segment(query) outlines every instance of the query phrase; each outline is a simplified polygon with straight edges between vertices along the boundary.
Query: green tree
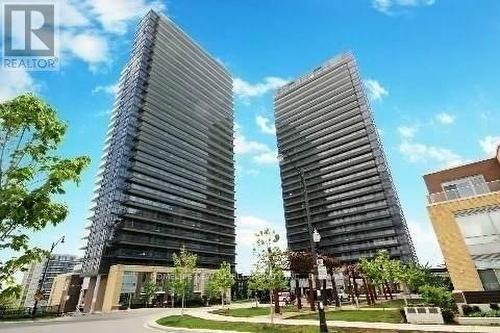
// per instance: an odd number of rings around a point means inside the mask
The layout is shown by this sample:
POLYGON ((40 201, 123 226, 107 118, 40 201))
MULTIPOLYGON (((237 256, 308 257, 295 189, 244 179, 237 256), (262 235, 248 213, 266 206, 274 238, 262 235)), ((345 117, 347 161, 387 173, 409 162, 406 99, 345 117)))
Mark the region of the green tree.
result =
POLYGON ((266 289, 266 277, 265 272, 257 270, 254 270, 251 274, 249 279, 248 282, 248 290, 252 292, 253 292, 254 297, 256 305, 257 308, 258 306, 258 292, 261 291, 265 291, 266 289))
POLYGON ((204 292, 205 295, 207 299, 207 306, 211 300, 215 298, 218 298, 219 295, 219 291, 215 283, 214 274, 211 274, 208 278, 207 282, 205 283, 204 292))
POLYGON ((224 307, 224 302, 225 296, 235 282, 229 263, 224 261, 221 265, 219 269, 212 274, 214 288, 220 293, 221 299, 222 307, 224 307))
POLYGON ((159 291, 159 288, 156 283, 153 279, 148 279, 145 283, 143 287, 143 296, 144 300, 146 303, 146 307, 149 307, 150 304, 157 291, 159 291))
POLYGON ((0 249, 13 252, 14 256, 0 263, 0 296, 17 295, 21 289, 14 284, 14 273, 25 270, 31 262, 40 260, 47 254, 43 249, 30 246, 28 234, 42 230, 48 225, 55 226, 64 220, 68 214, 68 207, 63 203, 55 201, 55 197, 65 193, 64 185, 68 182, 79 183, 81 173, 91 160, 87 157, 64 158, 55 154, 64 137, 67 127, 65 123, 58 119, 56 112, 51 106, 32 94, 24 94, 0 104, 0 249))
POLYGON ((278 244, 280 237, 274 230, 268 228, 255 234, 257 239, 254 248, 254 252, 257 256, 257 261, 256 270, 262 272, 265 276, 264 283, 268 291, 269 289, 270 307, 271 323, 274 323, 274 312, 279 313, 280 309, 279 304, 278 293, 282 288, 286 287, 286 281, 283 271, 288 267, 287 257, 287 253, 280 248, 278 244), (273 308, 273 294, 274 296, 275 305, 273 308))
POLYGON ((193 276, 196 268, 197 260, 197 255, 190 252, 183 246, 178 254, 176 253, 173 254, 174 268, 174 280, 172 286, 176 294, 181 296, 181 315, 185 314, 184 313, 185 302, 186 296, 189 292, 192 285, 193 276))
POLYGON ((407 292, 411 297, 411 293, 413 290, 417 290, 425 283, 426 277, 426 272, 420 265, 413 263, 407 264, 402 264, 398 266, 397 279, 403 286, 404 290, 404 296, 405 304, 408 305, 406 294, 407 292))

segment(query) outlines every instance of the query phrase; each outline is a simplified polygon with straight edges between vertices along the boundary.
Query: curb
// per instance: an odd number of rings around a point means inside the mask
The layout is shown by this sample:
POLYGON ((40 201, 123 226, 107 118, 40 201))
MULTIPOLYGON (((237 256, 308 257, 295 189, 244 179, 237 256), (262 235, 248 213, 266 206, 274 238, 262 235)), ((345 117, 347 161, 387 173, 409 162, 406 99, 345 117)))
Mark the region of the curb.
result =
POLYGON ((234 331, 224 330, 219 330, 203 329, 189 328, 177 327, 173 327, 165 326, 157 324, 155 319, 155 321, 150 321, 145 324, 146 328, 152 329, 159 330, 172 333, 175 332, 187 332, 208 333, 251 333, 249 332, 234 331))

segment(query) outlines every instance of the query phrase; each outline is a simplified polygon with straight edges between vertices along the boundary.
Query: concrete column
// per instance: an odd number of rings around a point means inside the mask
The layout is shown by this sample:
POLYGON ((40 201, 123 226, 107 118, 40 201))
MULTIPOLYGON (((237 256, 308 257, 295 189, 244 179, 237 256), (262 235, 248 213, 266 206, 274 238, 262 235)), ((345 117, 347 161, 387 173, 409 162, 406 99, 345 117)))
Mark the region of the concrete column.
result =
POLYGON ((96 280, 95 285, 92 296, 92 298, 89 312, 92 313, 95 311, 95 304, 97 299, 97 295, 99 291, 101 278, 101 275, 98 275, 96 280))
POLYGON ((106 284, 106 288, 103 299, 102 310, 104 312, 110 312, 119 308, 119 300, 122 287, 123 277, 124 270, 122 265, 114 265, 110 267, 110 268, 106 284))

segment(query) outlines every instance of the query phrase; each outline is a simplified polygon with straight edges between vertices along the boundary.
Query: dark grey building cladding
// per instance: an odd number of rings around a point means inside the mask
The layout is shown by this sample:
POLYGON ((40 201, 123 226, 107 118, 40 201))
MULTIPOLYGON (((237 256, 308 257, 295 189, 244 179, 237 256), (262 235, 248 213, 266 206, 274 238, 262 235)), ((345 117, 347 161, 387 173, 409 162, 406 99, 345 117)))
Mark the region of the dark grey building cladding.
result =
POLYGON ((361 257, 373 256, 378 250, 387 249, 393 257, 407 261, 415 260, 416 256, 386 161, 354 58, 351 54, 343 54, 300 78, 279 89, 275 96, 275 113, 279 153, 284 157, 280 164, 280 169, 288 243, 290 250, 309 250, 309 243, 302 187, 297 169, 304 170, 309 199, 312 225, 321 233, 320 251, 334 253, 342 262, 352 262, 361 257))
POLYGON ((171 265, 172 253, 184 246, 197 254, 199 267, 216 268, 223 261, 235 263, 234 186, 233 138, 233 111, 232 80, 228 72, 170 20, 151 11, 139 24, 129 62, 123 71, 105 145, 105 153, 100 167, 92 211, 83 269, 85 276, 107 271, 109 265, 117 263, 134 264, 171 265))

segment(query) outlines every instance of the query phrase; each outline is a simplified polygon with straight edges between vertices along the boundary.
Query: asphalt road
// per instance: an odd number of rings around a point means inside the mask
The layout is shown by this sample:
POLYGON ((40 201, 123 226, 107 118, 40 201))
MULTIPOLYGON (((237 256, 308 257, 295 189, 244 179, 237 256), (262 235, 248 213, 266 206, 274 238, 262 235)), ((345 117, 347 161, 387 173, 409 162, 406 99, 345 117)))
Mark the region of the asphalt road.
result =
POLYGON ((28 321, 9 323, 0 323, 0 332, 3 333, 153 333, 161 331, 151 329, 145 327, 145 323, 156 318, 161 317, 164 312, 165 315, 177 313, 176 309, 138 309, 134 310, 114 312, 109 314, 98 314, 86 315, 75 317, 67 317, 34 322, 28 321))

